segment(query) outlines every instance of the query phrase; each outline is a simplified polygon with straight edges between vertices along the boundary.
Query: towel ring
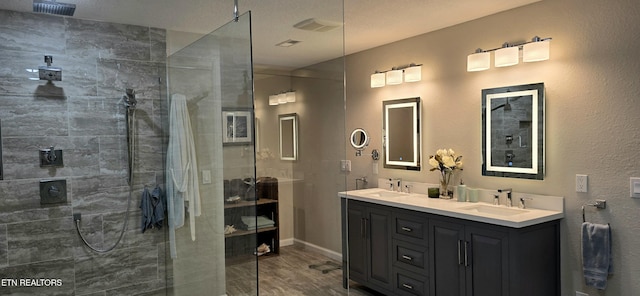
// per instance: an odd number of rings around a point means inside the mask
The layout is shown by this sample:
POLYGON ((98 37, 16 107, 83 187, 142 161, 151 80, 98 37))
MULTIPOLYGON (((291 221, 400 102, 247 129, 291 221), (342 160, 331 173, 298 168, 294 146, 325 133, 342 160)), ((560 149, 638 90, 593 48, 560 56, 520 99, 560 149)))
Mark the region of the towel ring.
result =
POLYGON ((606 209, 606 200, 596 200, 596 202, 592 204, 586 204, 582 205, 582 217, 583 223, 586 222, 585 215, 585 206, 592 206, 598 209, 606 209))

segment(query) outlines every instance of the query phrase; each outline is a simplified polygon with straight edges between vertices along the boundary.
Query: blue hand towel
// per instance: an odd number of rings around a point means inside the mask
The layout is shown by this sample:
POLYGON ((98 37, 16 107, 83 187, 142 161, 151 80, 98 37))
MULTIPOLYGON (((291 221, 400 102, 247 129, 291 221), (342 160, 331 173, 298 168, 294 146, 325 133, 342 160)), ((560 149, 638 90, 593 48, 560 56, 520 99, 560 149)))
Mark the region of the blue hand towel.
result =
POLYGON ((611 230, 609 225, 599 224, 584 222, 582 225, 582 248, 583 270, 586 285, 594 287, 600 290, 605 290, 607 283, 607 276, 612 273, 611 235, 611 230))

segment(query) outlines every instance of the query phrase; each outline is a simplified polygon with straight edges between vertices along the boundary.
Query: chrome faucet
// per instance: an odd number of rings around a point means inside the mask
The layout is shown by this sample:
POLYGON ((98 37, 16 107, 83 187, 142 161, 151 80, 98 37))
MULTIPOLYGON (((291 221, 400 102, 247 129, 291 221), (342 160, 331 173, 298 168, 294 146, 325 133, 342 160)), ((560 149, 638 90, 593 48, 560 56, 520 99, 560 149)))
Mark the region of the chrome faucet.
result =
POLYGON ((500 205, 499 194, 494 194, 494 200, 493 204, 496 205, 500 205))
POLYGON ((529 197, 523 197, 519 199, 521 200, 520 201, 519 208, 524 209, 526 209, 526 205, 525 200, 533 200, 533 198, 529 197))
POLYGON ((360 178, 356 178, 355 180, 356 186, 356 190, 360 189, 359 188, 358 185, 359 181, 361 181, 363 185, 363 189, 368 184, 368 180, 366 176, 364 176, 360 178))
POLYGON ((389 183, 389 190, 391 191, 395 191, 402 192, 402 179, 399 178, 395 179, 390 178, 388 179, 389 183))
POLYGON ((500 193, 505 192, 507 193, 507 205, 508 207, 512 207, 512 190, 511 188, 507 188, 505 189, 498 189, 499 194, 500 193))

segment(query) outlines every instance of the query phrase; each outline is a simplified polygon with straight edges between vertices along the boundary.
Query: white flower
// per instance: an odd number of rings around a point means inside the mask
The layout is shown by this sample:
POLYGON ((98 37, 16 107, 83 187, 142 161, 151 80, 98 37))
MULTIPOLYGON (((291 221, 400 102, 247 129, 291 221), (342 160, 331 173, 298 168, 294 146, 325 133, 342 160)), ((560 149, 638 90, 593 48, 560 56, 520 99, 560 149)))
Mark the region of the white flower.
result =
POLYGON ((446 155, 442 157, 442 161, 445 167, 451 168, 455 167, 456 164, 452 156, 448 155, 446 155))
POLYGON ((436 168, 439 168, 440 164, 435 158, 436 157, 432 157, 429 159, 429 163, 432 167, 436 168))
POLYGON ((458 169, 462 169, 463 162, 462 161, 462 156, 456 156, 454 150, 449 148, 450 149, 438 149, 435 155, 430 156, 428 163, 433 167, 431 171, 436 170, 443 171, 441 172, 448 171, 452 171, 458 169))

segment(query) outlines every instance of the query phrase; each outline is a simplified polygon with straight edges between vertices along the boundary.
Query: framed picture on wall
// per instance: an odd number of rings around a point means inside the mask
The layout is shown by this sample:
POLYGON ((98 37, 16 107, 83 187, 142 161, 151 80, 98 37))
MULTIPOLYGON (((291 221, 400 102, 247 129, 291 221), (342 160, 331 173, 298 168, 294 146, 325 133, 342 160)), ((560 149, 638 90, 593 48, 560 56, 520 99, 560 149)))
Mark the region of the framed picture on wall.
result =
POLYGON ((253 112, 249 109, 224 109, 222 112, 222 125, 223 145, 245 145, 253 143, 253 112))

